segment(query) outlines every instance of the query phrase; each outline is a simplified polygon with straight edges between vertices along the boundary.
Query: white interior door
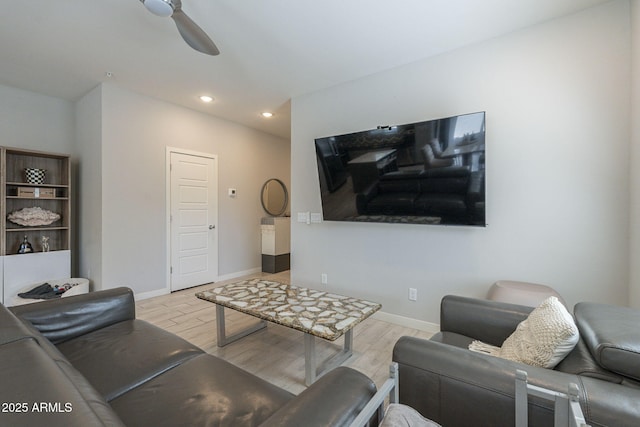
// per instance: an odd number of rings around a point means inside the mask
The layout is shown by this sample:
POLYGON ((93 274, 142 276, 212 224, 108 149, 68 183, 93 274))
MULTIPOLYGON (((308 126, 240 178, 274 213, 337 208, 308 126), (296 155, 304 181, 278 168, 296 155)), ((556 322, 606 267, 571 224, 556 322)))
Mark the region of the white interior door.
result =
POLYGON ((175 152, 170 152, 170 261, 170 288, 174 291, 212 282, 218 279, 217 183, 217 171, 216 158, 175 152))

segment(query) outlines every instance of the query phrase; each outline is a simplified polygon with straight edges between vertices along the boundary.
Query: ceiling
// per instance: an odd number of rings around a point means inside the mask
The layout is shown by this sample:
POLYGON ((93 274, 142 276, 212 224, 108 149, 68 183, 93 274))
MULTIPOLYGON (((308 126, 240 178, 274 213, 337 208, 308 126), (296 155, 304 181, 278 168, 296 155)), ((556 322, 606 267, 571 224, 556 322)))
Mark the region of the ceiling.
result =
POLYGON ((76 101, 101 82, 110 81, 126 89, 197 110, 286 138, 290 136, 290 98, 308 93, 494 37, 603 3, 609 0, 404 0, 396 2, 387 0, 183 0, 183 9, 215 42, 222 54, 213 57, 192 50, 181 38, 172 20, 151 15, 138 0, 0 0, 0 84, 76 101), (202 93, 215 97, 214 103, 204 104, 198 98, 202 93), (260 117, 261 111, 270 111, 275 114, 270 120, 260 117))

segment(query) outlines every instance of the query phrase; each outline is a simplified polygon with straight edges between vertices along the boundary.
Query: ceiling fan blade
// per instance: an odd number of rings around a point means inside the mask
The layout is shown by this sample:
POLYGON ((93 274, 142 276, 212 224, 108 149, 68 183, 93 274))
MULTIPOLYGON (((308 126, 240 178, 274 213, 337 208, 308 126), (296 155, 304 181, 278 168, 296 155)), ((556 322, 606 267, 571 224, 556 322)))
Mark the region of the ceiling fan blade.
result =
POLYGON ((194 49, 203 53, 214 56, 219 54, 220 52, 214 43, 200 27, 179 8, 177 8, 171 16, 175 22, 178 29, 185 42, 194 49))

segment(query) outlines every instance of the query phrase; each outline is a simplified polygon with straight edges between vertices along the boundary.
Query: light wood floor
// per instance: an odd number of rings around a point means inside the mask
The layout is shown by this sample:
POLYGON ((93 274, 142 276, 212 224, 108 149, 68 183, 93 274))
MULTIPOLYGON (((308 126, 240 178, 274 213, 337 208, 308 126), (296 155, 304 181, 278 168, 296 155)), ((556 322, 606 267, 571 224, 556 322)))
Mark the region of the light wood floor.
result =
MULTIPOLYGON (((137 317, 176 334, 198 346, 208 353, 215 355, 295 394, 304 390, 304 341, 302 332, 268 322, 267 328, 221 348, 216 346, 215 304, 195 298, 194 294, 199 291, 242 279, 238 278, 230 281, 206 285, 136 302, 137 317)), ((431 333, 401 326, 370 318, 355 327, 352 357, 343 364, 365 373, 379 386, 387 379, 393 346, 398 338, 405 335, 429 338, 431 333)), ((256 318, 231 310, 225 310, 228 334, 256 322, 256 318)), ((335 343, 320 339, 316 340, 317 359, 320 363, 342 348, 343 338, 339 338, 335 343)), ((261 273, 246 277, 265 277, 289 284, 289 272, 272 275, 261 273)))

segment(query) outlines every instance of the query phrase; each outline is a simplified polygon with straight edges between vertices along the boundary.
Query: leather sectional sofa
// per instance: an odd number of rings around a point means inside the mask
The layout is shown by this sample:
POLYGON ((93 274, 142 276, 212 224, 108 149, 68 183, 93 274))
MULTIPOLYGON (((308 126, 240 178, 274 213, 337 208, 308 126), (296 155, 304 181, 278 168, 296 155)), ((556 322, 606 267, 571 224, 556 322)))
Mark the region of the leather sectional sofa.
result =
POLYGON ((328 426, 345 425, 355 418, 375 392, 375 386, 369 378, 353 369, 340 367, 325 375, 299 395, 295 396, 223 360, 208 354, 182 339, 135 317, 135 306, 132 292, 125 287, 12 308, 0 307, 0 374, 2 381, 0 388, 0 426, 155 426, 328 426))
POLYGON ((440 217, 442 223, 469 224, 484 224, 484 171, 470 172, 469 167, 459 166, 446 167, 420 170, 404 170, 387 173, 381 176, 379 180, 362 192, 356 195, 356 206, 359 215, 414 215, 440 217))
MULTIPOLYGON (((515 373, 517 369, 526 371, 531 384, 566 394, 570 383, 576 383, 580 389, 580 405, 587 422, 593 427, 622 427, 640 426, 640 310, 594 303, 578 303, 574 309, 574 317, 580 333, 580 340, 572 352, 552 370, 535 367, 468 350, 468 345, 475 339, 500 347, 503 342, 528 315, 534 308, 500 302, 453 296, 446 296, 441 303, 441 331, 428 340, 404 336, 396 343, 392 359, 399 364, 400 402, 415 408, 423 415, 447 427, 464 426, 490 426, 494 427, 515 425, 515 373)), ((529 426, 554 426, 553 402, 530 396, 528 406, 529 426)))

